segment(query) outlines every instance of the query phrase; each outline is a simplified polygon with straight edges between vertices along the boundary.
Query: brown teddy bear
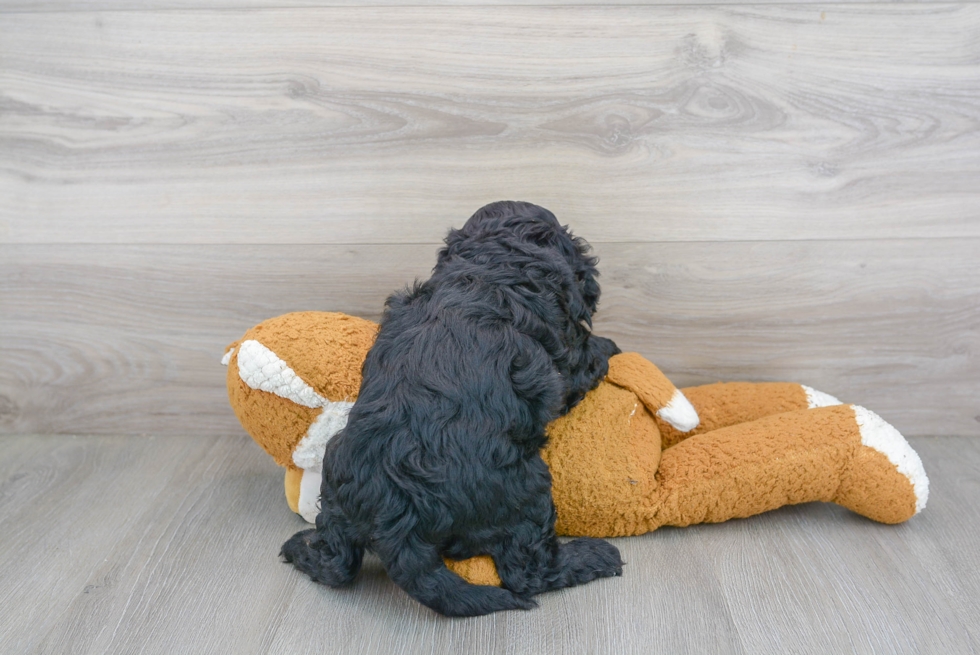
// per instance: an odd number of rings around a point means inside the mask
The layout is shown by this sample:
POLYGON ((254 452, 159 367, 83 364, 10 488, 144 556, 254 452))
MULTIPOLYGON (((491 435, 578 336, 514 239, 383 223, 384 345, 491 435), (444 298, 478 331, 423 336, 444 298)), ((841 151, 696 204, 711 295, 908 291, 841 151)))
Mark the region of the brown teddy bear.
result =
MULTIPOLYGON (((831 396, 795 383, 719 383, 677 390, 653 364, 633 352, 611 357, 608 376, 571 411, 548 425, 549 442, 541 452, 552 473, 558 535, 608 537, 643 534, 664 525, 683 526, 750 516, 786 505, 814 501, 834 502, 876 521, 899 524, 920 511, 926 504, 929 483, 919 457, 896 429, 862 406, 842 404, 831 396)), ((285 485, 288 506, 312 524, 316 517, 324 446, 343 426, 360 387, 362 363, 376 336, 377 324, 340 313, 298 312, 263 321, 230 346, 222 361, 228 366, 227 383, 231 405, 244 428, 286 470, 285 485)), ((480 557, 446 564, 469 581, 479 584, 500 584, 491 559, 480 557)))

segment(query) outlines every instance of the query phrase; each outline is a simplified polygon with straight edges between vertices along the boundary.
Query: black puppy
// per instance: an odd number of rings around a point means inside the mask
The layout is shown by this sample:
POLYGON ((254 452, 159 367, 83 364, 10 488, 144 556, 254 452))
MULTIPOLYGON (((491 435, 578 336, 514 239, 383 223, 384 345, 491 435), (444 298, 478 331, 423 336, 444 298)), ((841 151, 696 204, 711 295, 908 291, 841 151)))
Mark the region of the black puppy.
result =
POLYGON ((333 586, 348 584, 358 573, 365 547, 377 553, 392 580, 417 600, 444 615, 465 616, 535 606, 532 595, 622 573, 619 550, 601 539, 581 538, 560 545, 554 530, 556 517, 549 470, 540 455, 548 422, 571 408, 608 373, 608 358, 619 351, 612 341, 590 335, 591 319, 599 298, 596 262, 586 241, 572 236, 548 210, 525 202, 497 202, 480 209, 461 229, 449 232, 430 280, 388 298, 376 341, 364 361, 362 386, 345 428, 326 445, 317 528, 299 532, 283 545, 281 556, 318 582, 333 586), (492 556, 504 588, 469 584, 446 568, 442 558, 463 559, 478 555, 492 556))

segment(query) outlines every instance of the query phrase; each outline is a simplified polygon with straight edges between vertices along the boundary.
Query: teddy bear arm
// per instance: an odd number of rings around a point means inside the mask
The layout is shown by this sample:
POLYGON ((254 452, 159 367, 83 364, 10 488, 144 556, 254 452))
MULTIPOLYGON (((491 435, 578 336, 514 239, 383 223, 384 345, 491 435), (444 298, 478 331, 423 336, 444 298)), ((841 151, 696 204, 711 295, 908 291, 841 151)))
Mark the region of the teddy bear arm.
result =
POLYGON ((606 381, 633 392, 651 413, 677 430, 683 432, 688 432, 698 426, 699 418, 695 409, 681 391, 677 389, 657 367, 637 353, 622 353, 609 358, 609 370, 606 381))

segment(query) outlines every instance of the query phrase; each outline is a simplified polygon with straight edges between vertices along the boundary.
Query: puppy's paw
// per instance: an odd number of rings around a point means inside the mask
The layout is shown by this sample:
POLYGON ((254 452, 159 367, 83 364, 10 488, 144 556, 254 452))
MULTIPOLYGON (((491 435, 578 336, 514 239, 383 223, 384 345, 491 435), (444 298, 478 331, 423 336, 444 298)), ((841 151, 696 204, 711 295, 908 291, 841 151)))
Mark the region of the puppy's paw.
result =
POLYGON ((588 338, 597 352, 606 359, 622 352, 620 348, 610 339, 593 335, 588 338))
POLYGON ((297 533, 283 544, 280 555, 284 562, 291 564, 310 577, 313 581, 333 587, 343 586, 351 582, 356 575, 359 567, 359 559, 355 553, 332 552, 313 528, 297 533))
POLYGON ((562 546, 562 554, 566 560, 566 564, 573 569, 576 585, 598 578, 605 577, 621 576, 624 563, 617 548, 611 544, 601 539, 586 537, 580 537, 562 546))

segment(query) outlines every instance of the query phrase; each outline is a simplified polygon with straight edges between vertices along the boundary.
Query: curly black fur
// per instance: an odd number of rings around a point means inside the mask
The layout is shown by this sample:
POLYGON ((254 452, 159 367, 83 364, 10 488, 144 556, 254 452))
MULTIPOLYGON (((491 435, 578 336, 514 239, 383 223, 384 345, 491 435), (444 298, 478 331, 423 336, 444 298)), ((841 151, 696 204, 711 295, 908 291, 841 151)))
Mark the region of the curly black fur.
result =
POLYGON ((571 235, 548 210, 528 203, 498 202, 478 210, 461 229, 450 231, 430 279, 388 299, 377 340, 365 359, 361 389, 346 426, 326 447, 317 528, 298 533, 283 545, 281 556, 318 582, 333 586, 348 584, 358 573, 365 547, 379 555, 391 579, 417 600, 442 614, 458 616, 479 615, 500 610, 535 607, 531 595, 622 573, 619 550, 600 539, 580 538, 561 545, 556 537, 550 473, 540 454, 547 423, 571 408, 608 373, 608 357, 619 351, 612 341, 591 335, 591 318, 600 296, 595 261, 586 242, 571 235), (443 557, 462 559, 487 554, 493 558, 504 588, 471 585, 445 567, 443 557))

